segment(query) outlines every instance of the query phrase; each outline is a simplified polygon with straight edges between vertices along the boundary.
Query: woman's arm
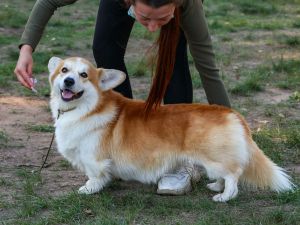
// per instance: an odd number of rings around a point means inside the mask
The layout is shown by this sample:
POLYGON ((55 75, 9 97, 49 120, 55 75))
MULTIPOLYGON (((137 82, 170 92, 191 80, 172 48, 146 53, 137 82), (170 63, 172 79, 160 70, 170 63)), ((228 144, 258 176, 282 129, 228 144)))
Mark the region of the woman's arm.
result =
POLYGON ((181 23, 182 28, 184 32, 188 42, 190 51, 195 63, 196 68, 200 74, 203 86, 209 103, 222 105, 230 107, 230 104, 228 96, 222 81, 219 76, 219 71, 215 64, 215 57, 213 51, 212 44, 205 17, 201 0, 185 0, 182 6, 181 23))

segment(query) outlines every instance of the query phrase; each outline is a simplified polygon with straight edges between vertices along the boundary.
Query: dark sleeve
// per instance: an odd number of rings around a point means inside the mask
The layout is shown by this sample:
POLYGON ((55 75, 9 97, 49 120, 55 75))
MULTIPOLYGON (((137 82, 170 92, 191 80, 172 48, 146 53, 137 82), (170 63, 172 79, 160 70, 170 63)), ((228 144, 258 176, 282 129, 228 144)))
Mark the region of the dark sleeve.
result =
POLYGON ((25 44, 31 45, 30 46, 34 49, 35 49, 39 42, 41 38, 46 25, 56 9, 59 7, 71 4, 77 1, 78 0, 37 0, 30 14, 20 41, 19 46, 20 47, 25 44))
POLYGON ((190 51, 195 63, 196 68, 200 74, 203 86, 209 103, 213 104, 223 105, 231 108, 229 99, 223 83, 220 78, 219 71, 216 66, 215 61, 215 57, 213 51, 211 38, 209 33, 201 0, 185 0, 182 6, 181 22, 181 26, 186 36, 190 51))

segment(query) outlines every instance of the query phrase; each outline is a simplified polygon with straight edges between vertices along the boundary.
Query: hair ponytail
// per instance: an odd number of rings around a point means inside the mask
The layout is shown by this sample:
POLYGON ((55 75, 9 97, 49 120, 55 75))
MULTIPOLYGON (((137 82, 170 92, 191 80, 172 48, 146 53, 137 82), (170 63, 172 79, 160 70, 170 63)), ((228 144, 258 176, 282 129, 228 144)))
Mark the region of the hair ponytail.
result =
POLYGON ((160 105, 163 98, 168 85, 173 73, 175 63, 176 55, 176 51, 179 38, 180 29, 179 25, 180 17, 179 7, 176 7, 174 13, 174 18, 170 22, 165 25, 161 27, 160 33, 156 42, 155 45, 158 46, 156 61, 154 65, 155 67, 155 73, 154 71, 150 92, 146 101, 145 108, 145 116, 147 117, 153 108, 156 109, 160 105))

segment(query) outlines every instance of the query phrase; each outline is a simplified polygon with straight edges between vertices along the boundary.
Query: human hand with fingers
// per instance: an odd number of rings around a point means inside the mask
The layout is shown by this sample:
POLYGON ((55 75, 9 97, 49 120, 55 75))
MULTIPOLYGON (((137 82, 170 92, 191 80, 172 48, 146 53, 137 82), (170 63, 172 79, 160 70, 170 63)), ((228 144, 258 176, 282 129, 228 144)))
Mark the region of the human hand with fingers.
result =
POLYGON ((34 80, 32 76, 32 72, 33 62, 32 54, 33 50, 31 46, 29 45, 23 45, 20 50, 19 57, 14 72, 17 77, 17 78, 21 83, 24 86, 30 89, 32 89, 34 86, 34 80))

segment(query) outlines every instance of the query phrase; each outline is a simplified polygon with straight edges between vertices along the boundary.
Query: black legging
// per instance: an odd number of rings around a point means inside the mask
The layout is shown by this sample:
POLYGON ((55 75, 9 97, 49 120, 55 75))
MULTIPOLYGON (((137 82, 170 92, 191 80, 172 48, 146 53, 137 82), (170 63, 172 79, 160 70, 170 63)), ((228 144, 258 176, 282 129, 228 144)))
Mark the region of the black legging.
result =
MULTIPOLYGON (((126 49, 130 34, 135 20, 127 15, 127 9, 122 4, 122 0, 101 0, 100 3, 97 18, 95 30, 93 46, 93 52, 97 67, 101 67, 111 69, 117 69, 126 73, 126 79, 122 84, 115 88, 116 91, 129 98, 133 98, 131 87, 124 59, 126 49)), ((183 32, 181 31, 179 42, 177 47, 176 58, 173 75, 166 91, 164 98, 164 104, 185 103, 192 103, 193 97, 192 83, 189 69, 187 53, 187 43, 183 32)))

